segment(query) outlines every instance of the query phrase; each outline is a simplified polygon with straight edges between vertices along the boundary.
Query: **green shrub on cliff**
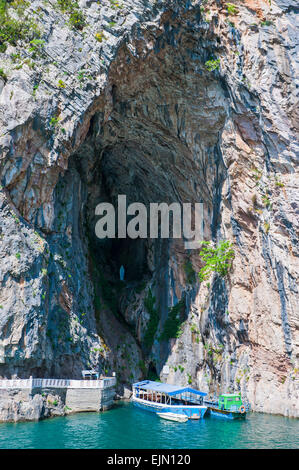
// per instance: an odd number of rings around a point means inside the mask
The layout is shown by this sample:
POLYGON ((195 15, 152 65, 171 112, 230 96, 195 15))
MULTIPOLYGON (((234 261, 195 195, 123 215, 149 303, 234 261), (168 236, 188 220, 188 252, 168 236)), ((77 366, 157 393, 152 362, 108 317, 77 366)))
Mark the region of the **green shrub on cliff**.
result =
POLYGON ((262 200, 264 204, 268 209, 271 208, 271 202, 269 197, 267 193, 266 195, 264 195, 262 196, 262 200))
POLYGON ((85 16, 84 15, 79 6, 78 2, 73 0, 57 0, 58 7, 59 7, 61 11, 68 14, 69 16, 69 25, 76 29, 81 30, 83 29, 86 24, 85 16))
POLYGON ((263 26, 269 26, 273 25, 273 22, 269 20, 265 20, 260 23, 262 27, 263 26))
POLYGON ((60 117, 58 116, 53 116, 50 120, 49 124, 52 128, 53 127, 57 126, 60 120, 60 117))
POLYGON ((7 76, 3 69, 1 67, 0 70, 0 76, 6 83, 7 79, 7 76))
POLYGON ((110 0, 110 6, 112 9, 119 8, 117 9, 122 9, 123 7, 123 5, 118 2, 120 1, 114 0, 110 0))
POLYGON ((32 39, 34 40, 30 41, 30 45, 29 52, 33 53, 32 54, 32 57, 35 58, 39 55, 43 55, 43 50, 45 43, 45 41, 40 39, 32 39))
POLYGON ((8 2, 8 0, 0 0, 0 52, 5 52, 8 44, 16 46, 18 40, 30 41, 40 36, 40 32, 35 22, 26 13, 26 9, 30 3, 23 0, 16 0, 8 2), (15 15, 11 14, 14 11, 15 15))
POLYGON ((227 12, 229 15, 233 15, 233 16, 238 14, 239 12, 239 11, 236 5, 235 5, 231 3, 226 3, 227 12))
POLYGON ((270 223, 268 222, 264 222, 264 229, 266 234, 268 234, 270 229, 270 223))
POLYGON ((220 65, 220 59, 214 59, 216 60, 211 59, 205 62, 205 67, 206 65, 207 70, 212 71, 219 69, 220 65))
POLYGON ((206 280, 210 275, 213 272, 220 274, 220 276, 225 277, 228 273, 232 263, 232 259, 234 258, 234 251, 232 245, 230 241, 221 241, 217 246, 213 247, 209 241, 204 241, 206 242, 202 242, 202 247, 200 251, 200 255, 203 260, 206 264, 201 269, 199 273, 199 277, 201 281, 206 280))
POLYGON ((95 34, 95 39, 99 42, 101 42, 106 39, 105 35, 104 35, 103 31, 100 31, 95 34))
POLYGON ((58 82, 57 86, 59 87, 57 88, 66 88, 66 86, 65 82, 62 81, 64 80, 59 79, 58 82))
POLYGON ((76 29, 81 30, 83 29, 86 24, 84 14, 78 9, 79 10, 76 9, 70 13, 69 24, 76 29))

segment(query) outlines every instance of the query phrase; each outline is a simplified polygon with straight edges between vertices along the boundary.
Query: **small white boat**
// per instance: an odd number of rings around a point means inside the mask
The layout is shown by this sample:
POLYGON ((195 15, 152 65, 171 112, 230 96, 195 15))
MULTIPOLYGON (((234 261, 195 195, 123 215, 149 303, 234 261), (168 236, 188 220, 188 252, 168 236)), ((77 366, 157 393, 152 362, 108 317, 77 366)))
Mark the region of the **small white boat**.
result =
POLYGON ((166 413, 157 413, 158 416, 164 419, 171 420, 171 421, 184 422, 188 421, 188 417, 184 415, 168 412, 166 413))

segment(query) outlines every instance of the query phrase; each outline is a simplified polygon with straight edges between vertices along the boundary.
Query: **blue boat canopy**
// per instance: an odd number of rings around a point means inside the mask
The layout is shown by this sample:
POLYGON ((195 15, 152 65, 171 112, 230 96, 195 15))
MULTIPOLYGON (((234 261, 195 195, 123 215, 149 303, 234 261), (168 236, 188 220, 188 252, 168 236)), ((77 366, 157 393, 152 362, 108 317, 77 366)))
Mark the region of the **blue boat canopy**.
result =
POLYGON ((145 390, 157 391, 158 392, 165 393, 170 396, 172 396, 180 394, 187 392, 202 396, 206 396, 208 394, 189 387, 184 387, 173 385, 167 384, 160 382, 158 382, 147 380, 133 384, 133 387, 137 387, 142 389, 145 390))

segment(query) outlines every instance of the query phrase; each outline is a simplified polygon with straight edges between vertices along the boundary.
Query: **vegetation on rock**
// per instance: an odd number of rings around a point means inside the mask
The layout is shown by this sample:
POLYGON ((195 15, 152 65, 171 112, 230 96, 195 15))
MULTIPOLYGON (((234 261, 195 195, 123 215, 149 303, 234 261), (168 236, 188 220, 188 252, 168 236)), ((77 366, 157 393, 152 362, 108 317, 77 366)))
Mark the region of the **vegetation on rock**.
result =
POLYGON ((41 56, 43 54, 43 50, 45 43, 45 41, 40 39, 32 39, 34 40, 30 41, 30 45, 29 52, 33 52, 32 57, 35 58, 39 55, 41 56))
POLYGON ((176 305, 170 308, 166 322, 165 322, 163 331, 160 338, 162 340, 167 340, 173 338, 178 338, 182 333, 180 329, 181 324, 182 324, 185 311, 185 298, 182 298, 176 305))
POLYGON ((4 52, 9 44, 15 46, 19 40, 29 41, 34 39, 40 37, 40 32, 35 22, 29 17, 29 13, 26 15, 26 9, 30 3, 24 0, 15 0, 11 2, 7 0, 0 0, 0 52, 4 52), (14 11, 15 15, 10 14, 14 11))
POLYGON ((270 223, 268 222, 264 222, 264 229, 266 234, 268 234, 268 233, 270 229, 270 223))
POLYGON ((211 59, 205 62, 205 67, 206 65, 207 70, 212 71, 219 69, 220 63, 220 59, 214 59, 216 60, 211 59))
POLYGON ((226 3, 227 13, 230 15, 236 15, 240 12, 239 11, 236 5, 235 5, 231 3, 226 3))
POLYGON ((60 117, 58 116, 54 116, 50 119, 50 123, 49 123, 51 127, 53 127, 57 126, 58 122, 60 121, 60 117))
POLYGON ((101 31, 95 34, 95 38, 98 42, 102 42, 104 38, 105 40, 106 38, 102 31, 101 31))
POLYGON ((6 83, 7 79, 7 76, 3 69, 1 67, 0 69, 0 78, 2 78, 6 83))
POLYGON ((269 26, 273 25, 273 22, 269 20, 265 20, 260 23, 262 27, 263 26, 269 26))
POLYGON ((190 260, 187 260, 184 264, 184 272, 185 270, 187 284, 193 284, 196 280, 196 274, 193 268, 192 263, 190 260))
POLYGON ((199 277, 201 281, 206 280, 210 275, 213 272, 220 274, 220 276, 225 277, 228 273, 232 263, 232 259, 234 258, 234 251, 231 242, 222 240, 218 245, 214 247, 209 241, 202 242, 202 247, 200 251, 200 255, 203 260, 206 264, 201 269, 199 273, 199 277))
POLYGON ((85 17, 79 6, 78 2, 73 0, 57 0, 57 3, 62 12, 69 14, 69 25, 76 29, 81 30, 83 29, 86 24, 86 22, 85 17))

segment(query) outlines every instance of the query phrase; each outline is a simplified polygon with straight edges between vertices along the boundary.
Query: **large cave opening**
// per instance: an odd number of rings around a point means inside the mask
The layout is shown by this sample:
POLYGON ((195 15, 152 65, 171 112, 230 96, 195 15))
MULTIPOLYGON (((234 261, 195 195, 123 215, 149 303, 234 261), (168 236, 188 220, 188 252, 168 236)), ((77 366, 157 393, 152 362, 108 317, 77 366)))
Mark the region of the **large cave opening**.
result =
MULTIPOLYGON (((197 37, 188 22, 181 29, 169 24, 153 43, 151 36, 134 42, 135 54, 132 53, 132 44, 125 44, 119 49, 116 61, 111 65, 106 99, 93 116, 86 139, 70 160, 69 169, 73 169, 80 178, 81 196, 79 216, 83 238, 88 246, 89 269, 94 289, 95 316, 101 332, 114 352, 114 366, 117 355, 116 351, 123 337, 123 330, 129 332, 140 347, 142 360, 147 356, 149 370, 159 372, 169 351, 169 344, 165 341, 155 342, 155 336, 165 323, 171 306, 177 303, 184 294, 184 287, 178 285, 169 261, 175 264, 176 255, 183 266, 187 260, 198 258, 198 252, 184 250, 183 240, 117 238, 117 230, 115 238, 99 239, 94 232, 98 218, 94 212, 98 204, 104 202, 112 204, 117 209, 118 195, 126 195, 128 205, 137 201, 148 207, 150 203, 204 203, 204 237, 211 240, 219 226, 221 189, 227 174, 221 153, 221 136, 228 113, 228 97, 226 88, 217 71, 209 72, 204 65, 210 54, 212 40, 197 37), (143 344, 156 314, 158 318, 151 340, 143 344), (120 278, 121 265, 125 268, 124 282, 120 278), (152 305, 146 307, 146 297, 152 296, 152 305), (118 329, 118 324, 122 325, 122 334, 118 329), (111 323, 113 315, 117 322, 111 323)), ((128 378, 129 371, 125 369, 122 374, 128 378)))

